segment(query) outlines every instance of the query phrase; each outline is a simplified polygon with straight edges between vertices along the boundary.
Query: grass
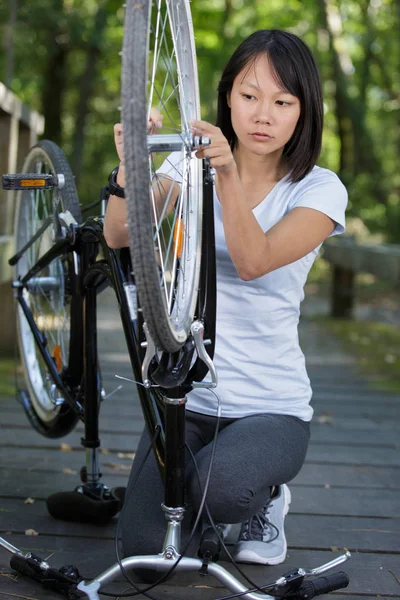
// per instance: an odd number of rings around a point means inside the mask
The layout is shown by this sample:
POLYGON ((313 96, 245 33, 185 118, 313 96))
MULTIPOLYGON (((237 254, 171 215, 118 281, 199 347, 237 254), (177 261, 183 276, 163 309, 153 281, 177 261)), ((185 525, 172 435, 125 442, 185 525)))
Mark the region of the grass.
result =
MULTIPOLYGON (((357 358, 361 371, 369 375, 373 375, 379 388, 400 392, 400 326, 393 323, 385 323, 367 319, 349 320, 334 319, 319 316, 315 318, 319 323, 342 342, 344 348, 351 354, 357 358)), ((369 310, 372 315, 374 308, 387 309, 387 313, 398 310, 400 298, 399 287, 395 288, 392 284, 378 279, 371 275, 363 273, 356 276, 354 293, 357 305, 369 310)), ((330 299, 331 279, 331 269, 328 263, 323 259, 318 259, 312 269, 306 285, 310 292, 326 299, 330 299)))
POLYGON ((0 397, 9 397, 15 395, 16 390, 15 379, 15 375, 16 363, 14 359, 8 358, 0 358, 0 397))
POLYGON ((362 372, 374 376, 375 386, 389 391, 400 392, 400 327, 392 324, 368 321, 354 321, 322 318, 318 318, 319 323, 326 328, 340 340, 347 351, 358 359, 358 363, 362 372))

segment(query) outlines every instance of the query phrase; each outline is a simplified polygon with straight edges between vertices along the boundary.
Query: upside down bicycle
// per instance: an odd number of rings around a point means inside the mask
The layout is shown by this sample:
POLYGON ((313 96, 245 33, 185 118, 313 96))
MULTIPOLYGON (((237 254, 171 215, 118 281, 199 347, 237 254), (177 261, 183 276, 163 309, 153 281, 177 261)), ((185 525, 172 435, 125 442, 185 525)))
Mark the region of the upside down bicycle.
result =
MULTIPOLYGON (((72 507, 78 502, 85 517, 95 513, 98 522, 105 522, 122 508, 122 498, 100 482, 98 413, 102 400, 101 376, 98 363, 96 337, 96 298, 110 284, 116 295, 142 409, 165 485, 164 509, 168 531, 160 555, 126 557, 90 582, 84 581, 76 568, 53 569, 45 560, 31 553, 27 555, 0 538, 0 544, 12 553, 11 565, 17 570, 72 598, 83 596, 97 600, 104 586, 131 569, 145 568, 160 572, 162 582, 174 571, 195 571, 202 575, 213 575, 237 597, 253 600, 264 598, 308 598, 347 586, 349 580, 343 572, 310 580, 349 559, 349 553, 315 569, 295 569, 267 586, 245 586, 215 561, 223 541, 217 530, 204 540, 199 559, 186 557, 180 543, 180 525, 184 511, 184 429, 186 393, 196 386, 215 387, 218 378, 212 362, 215 333, 215 258, 213 254, 212 171, 193 157, 193 151, 208 142, 191 134, 188 121, 199 118, 199 101, 194 41, 188 0, 158 0, 156 7, 148 0, 138 3, 131 1, 126 6, 123 58, 123 116, 130 252, 109 250, 103 236, 103 217, 83 218, 71 171, 61 150, 52 142, 42 141, 29 152, 22 174, 3 176, 3 187, 18 191, 15 226, 16 252, 9 262, 15 267, 14 287, 17 301, 18 342, 27 386, 21 393, 22 402, 32 424, 43 436, 60 437, 71 431, 79 419, 84 422, 85 434, 81 442, 86 449, 86 467, 81 472, 82 485, 67 496, 56 494, 47 501, 52 516, 65 517, 65 500, 72 507), (150 106, 157 102, 165 115, 163 133, 148 137, 145 126, 150 106), (173 151, 180 157, 171 176, 163 177, 158 169, 173 151)), ((119 596, 146 594, 156 585, 119 596)), ((102 199, 106 202, 107 190, 103 189, 102 199)))

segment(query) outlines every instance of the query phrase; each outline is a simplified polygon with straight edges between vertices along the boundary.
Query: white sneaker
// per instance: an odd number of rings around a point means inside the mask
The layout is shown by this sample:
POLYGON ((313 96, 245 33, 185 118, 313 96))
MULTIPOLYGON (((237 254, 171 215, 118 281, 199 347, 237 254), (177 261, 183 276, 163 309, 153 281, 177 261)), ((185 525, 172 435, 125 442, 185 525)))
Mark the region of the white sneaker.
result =
POLYGON ((281 563, 285 560, 287 551, 287 544, 284 531, 284 520, 289 508, 291 497, 289 487, 285 484, 279 487, 261 511, 260 511, 250 519, 242 524, 240 534, 234 550, 233 555, 236 561, 242 563, 253 563, 269 565, 276 565, 281 563))

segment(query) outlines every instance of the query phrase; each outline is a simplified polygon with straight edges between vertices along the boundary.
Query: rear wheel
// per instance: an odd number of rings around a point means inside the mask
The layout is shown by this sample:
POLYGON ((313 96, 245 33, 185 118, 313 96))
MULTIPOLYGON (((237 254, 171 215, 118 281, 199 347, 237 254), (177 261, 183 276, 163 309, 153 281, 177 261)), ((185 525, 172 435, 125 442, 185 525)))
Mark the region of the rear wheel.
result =
POLYGON ((156 3, 144 0, 140 3, 127 2, 125 22, 123 54, 123 120, 128 222, 133 267, 141 307, 152 339, 159 349, 169 353, 178 352, 187 339, 195 314, 200 272, 202 220, 202 164, 193 154, 193 141, 188 120, 200 118, 197 66, 189 0, 160 0, 156 3), (149 151, 146 126, 151 106, 156 106, 164 116, 160 139, 170 134, 179 141, 174 147, 164 138, 166 152, 161 145, 149 151), (158 170, 163 162, 163 177, 158 170), (171 155, 172 148, 177 150, 171 155))
MULTIPOLYGON (((73 342, 70 338, 71 330, 71 278, 73 266, 73 256, 69 253, 55 259, 27 282, 22 291, 22 295, 41 334, 46 340, 46 346, 61 377, 67 381, 71 344, 75 347, 74 352, 79 352, 80 336, 73 342)), ((82 222, 82 216, 73 176, 63 152, 55 143, 45 140, 40 142, 30 150, 23 166, 23 173, 38 173, 63 175, 65 183, 60 193, 53 190, 27 190, 18 192, 15 220, 16 253, 32 238, 48 217, 52 216, 55 205, 58 212, 69 211, 77 222, 82 222)), ((33 425, 44 435, 51 437, 61 437, 73 428, 78 418, 66 403, 53 380, 48 367, 39 349, 27 319, 19 303, 17 309, 17 335, 19 351, 27 389, 21 391, 23 402, 33 425)), ((15 267, 15 279, 23 278, 43 254, 52 247, 55 228, 51 224, 22 256, 15 267)))

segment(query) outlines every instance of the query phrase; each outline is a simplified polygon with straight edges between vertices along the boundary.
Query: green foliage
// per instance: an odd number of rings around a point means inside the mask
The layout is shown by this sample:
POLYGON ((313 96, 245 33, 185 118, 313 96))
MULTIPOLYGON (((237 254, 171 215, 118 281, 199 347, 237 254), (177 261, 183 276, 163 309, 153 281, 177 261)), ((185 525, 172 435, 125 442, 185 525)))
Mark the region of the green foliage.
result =
MULTIPOLYGON (((395 0, 209 0, 193 0, 191 4, 197 48, 203 118, 214 121, 216 114, 216 92, 221 71, 236 46, 252 31, 262 28, 286 29, 298 35, 311 47, 319 66, 324 87, 325 127, 320 165, 336 170, 348 187, 350 199, 349 214, 363 219, 371 231, 384 233, 388 241, 400 242, 400 180, 398 165, 400 145, 400 39, 398 35, 400 20, 399 2, 395 0), (346 140, 340 138, 338 92, 344 97, 345 123, 348 131, 346 140)), ((97 198, 100 186, 117 160, 113 142, 113 124, 119 120, 121 61, 119 54, 122 46, 123 24, 123 7, 117 0, 36 0, 18 0, 17 22, 13 34, 15 62, 12 90, 35 110, 48 111, 46 97, 53 106, 59 100, 60 124, 54 123, 60 130, 60 142, 70 159, 74 152, 78 106, 82 93, 87 57, 95 46, 98 52, 87 114, 82 132, 84 144, 83 158, 80 165, 79 191, 82 202, 90 202, 97 198), (52 64, 63 65, 60 81, 54 76, 54 91, 48 88, 48 68, 52 64), (95 26, 96 15, 103 6, 106 11, 106 26, 100 33, 95 26)), ((9 16, 4 2, 0 8, 0 32, 5 40, 9 16)), ((7 52, 0 54, 0 71, 5 74, 7 52)))
POLYGON ((400 391, 400 328, 392 324, 379 323, 368 321, 327 320, 319 322, 325 326, 329 332, 339 338, 347 349, 358 358, 358 364, 363 372, 374 376, 379 387, 398 392, 400 391))
POLYGON ((9 397, 14 395, 16 391, 15 381, 16 377, 16 364, 14 360, 6 358, 0 357, 0 397, 9 397))

